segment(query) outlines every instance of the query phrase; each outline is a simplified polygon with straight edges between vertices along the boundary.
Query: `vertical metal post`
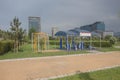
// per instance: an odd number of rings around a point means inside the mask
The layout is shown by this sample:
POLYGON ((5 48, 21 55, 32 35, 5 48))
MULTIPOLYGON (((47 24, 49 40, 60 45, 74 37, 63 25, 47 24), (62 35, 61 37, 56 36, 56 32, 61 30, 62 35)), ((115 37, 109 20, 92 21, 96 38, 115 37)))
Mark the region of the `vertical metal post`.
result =
MULTIPOLYGON (((56 41, 55 42, 55 49, 56 47, 56 41)), ((56 36, 55 39, 56 40, 56 36)))
POLYGON ((92 42, 91 44, 92 40, 91 42, 91 35, 90 37, 90 46, 89 47, 91 51, 92 42))
POLYGON ((92 46, 92 35, 91 37, 91 48, 92 46))
POLYGON ((48 40, 46 41, 48 42, 47 45, 48 46, 47 49, 49 49, 49 37, 47 33, 48 40))
POLYGON ((40 37, 39 39, 39 34, 37 34, 38 39, 37 37, 38 45, 38 51, 39 53, 39 49, 40 47, 39 43, 40 37))
POLYGON ((34 37, 32 32, 32 51, 34 51, 33 46, 34 42, 33 44, 33 38, 34 40, 33 36, 34 37))
POLYGON ((100 36, 100 49, 101 47, 101 34, 100 36))
POLYGON ((81 35, 80 38, 80 44, 82 42, 81 39, 81 35))
POLYGON ((68 34, 67 36, 67 51, 68 49, 68 34))

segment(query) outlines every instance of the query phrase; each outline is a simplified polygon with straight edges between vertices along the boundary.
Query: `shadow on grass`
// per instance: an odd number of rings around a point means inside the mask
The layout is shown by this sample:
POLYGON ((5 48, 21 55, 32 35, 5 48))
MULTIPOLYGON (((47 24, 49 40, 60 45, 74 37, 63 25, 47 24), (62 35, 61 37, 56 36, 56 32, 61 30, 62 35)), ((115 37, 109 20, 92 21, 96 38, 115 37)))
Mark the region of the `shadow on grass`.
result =
POLYGON ((79 71, 75 72, 79 75, 79 79, 82 80, 93 80, 95 79, 91 78, 90 74, 88 72, 84 73, 82 73, 79 71))

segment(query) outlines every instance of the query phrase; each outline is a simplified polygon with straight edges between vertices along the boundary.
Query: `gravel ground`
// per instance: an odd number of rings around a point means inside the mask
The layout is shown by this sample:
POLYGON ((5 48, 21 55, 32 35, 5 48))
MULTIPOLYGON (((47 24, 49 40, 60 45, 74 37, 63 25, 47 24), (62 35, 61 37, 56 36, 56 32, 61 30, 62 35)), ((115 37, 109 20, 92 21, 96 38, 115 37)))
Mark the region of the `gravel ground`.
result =
POLYGON ((115 52, 111 52, 95 53, 82 55, 82 54, 77 55, 59 56, 55 57, 51 57, 33 58, 18 59, 6 60, 0 60, 0 80, 31 80, 41 78, 47 78, 51 77, 56 76, 67 74, 69 74, 77 72, 84 72, 92 70, 94 70, 102 68, 109 67, 113 66, 120 65, 120 51, 113 51, 115 52))

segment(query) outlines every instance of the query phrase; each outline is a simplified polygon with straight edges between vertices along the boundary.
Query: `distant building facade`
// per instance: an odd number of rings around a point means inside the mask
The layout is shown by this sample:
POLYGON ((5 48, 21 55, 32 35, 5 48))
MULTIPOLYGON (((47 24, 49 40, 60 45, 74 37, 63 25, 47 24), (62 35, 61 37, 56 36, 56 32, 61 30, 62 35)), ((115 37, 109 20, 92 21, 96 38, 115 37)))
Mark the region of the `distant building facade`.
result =
POLYGON ((89 25, 81 26, 80 29, 82 30, 86 30, 91 32, 96 31, 100 31, 104 32, 105 30, 105 26, 104 22, 96 22, 94 23, 89 25))
POLYGON ((52 38, 54 38, 56 33, 58 32, 58 28, 56 27, 52 27, 52 38))
POLYGON ((32 16, 28 17, 29 27, 29 31, 31 28, 35 29, 36 32, 41 32, 41 26, 40 21, 40 17, 30 17, 32 16))
POLYGON ((112 31, 104 31, 102 35, 103 37, 103 38, 109 35, 113 37, 114 36, 114 32, 112 31))
POLYGON ((120 38, 120 32, 116 32, 115 31, 114 36, 120 38))

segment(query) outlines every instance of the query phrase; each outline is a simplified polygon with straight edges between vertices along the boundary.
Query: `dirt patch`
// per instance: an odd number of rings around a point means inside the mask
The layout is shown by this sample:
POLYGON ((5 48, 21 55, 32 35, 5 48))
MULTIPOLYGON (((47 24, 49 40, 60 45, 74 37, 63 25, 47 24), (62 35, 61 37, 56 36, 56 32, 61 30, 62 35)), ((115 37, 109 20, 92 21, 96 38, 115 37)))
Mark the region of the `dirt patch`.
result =
POLYGON ((38 78, 46 78, 48 77, 62 75, 72 73, 77 71, 84 72, 91 70, 95 70, 95 69, 107 67, 116 65, 120 65, 120 52, 118 51, 116 52, 111 52, 95 54, 78 55, 69 56, 57 57, 40 58, 34 59, 17 60, 6 60, 8 61, 1 60, 0 63, 0 80, 32 80, 38 78))

